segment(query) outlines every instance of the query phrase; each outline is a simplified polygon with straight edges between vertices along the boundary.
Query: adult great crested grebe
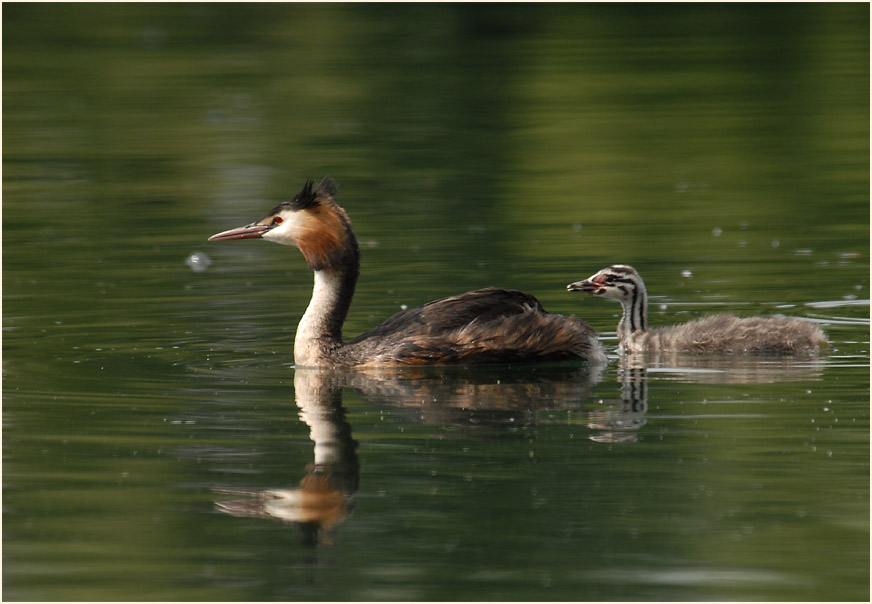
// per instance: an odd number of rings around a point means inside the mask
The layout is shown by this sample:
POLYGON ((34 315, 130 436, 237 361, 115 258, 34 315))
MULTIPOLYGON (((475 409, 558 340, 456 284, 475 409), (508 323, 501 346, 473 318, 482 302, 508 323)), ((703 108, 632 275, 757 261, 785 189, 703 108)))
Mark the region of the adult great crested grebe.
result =
POLYGON ((342 327, 349 310, 359 274, 360 255, 358 243, 347 214, 333 199, 338 189, 333 180, 328 177, 316 184, 309 180, 292 200, 280 203, 259 220, 249 225, 212 235, 208 241, 260 238, 298 248, 314 273, 314 287, 311 300, 297 328, 294 345, 294 362, 299 367, 348 367, 426 365, 460 365, 547 362, 574 360, 603 363, 608 359, 592 328, 582 320, 546 312, 536 298, 520 291, 501 289, 482 289, 439 300, 393 315, 380 325, 347 342, 342 341, 342 327))
POLYGON ((587 279, 567 285, 568 291, 581 291, 620 302, 623 308, 623 314, 617 329, 620 348, 627 352, 664 351, 712 353, 815 353, 828 344, 824 333, 816 324, 795 318, 781 317, 757 317, 739 318, 727 313, 704 317, 679 325, 649 329, 647 318, 647 295, 643 279, 633 267, 625 265, 613 265, 598 272, 587 279))

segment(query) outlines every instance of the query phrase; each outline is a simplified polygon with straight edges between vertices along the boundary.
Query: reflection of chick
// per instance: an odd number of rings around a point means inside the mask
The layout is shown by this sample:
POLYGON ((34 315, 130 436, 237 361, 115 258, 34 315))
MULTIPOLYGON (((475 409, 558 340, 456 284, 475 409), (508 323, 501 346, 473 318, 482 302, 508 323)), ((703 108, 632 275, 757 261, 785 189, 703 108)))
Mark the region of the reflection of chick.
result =
MULTIPOLYGON (((648 407, 647 380, 647 373, 645 368, 628 368, 622 361, 619 374, 621 382, 622 399, 619 406, 612 404, 590 411, 587 425, 590 429, 599 431, 589 436, 590 440, 609 443, 636 442, 637 438, 636 432, 647 423, 646 416, 648 407)), ((607 403, 602 399, 599 403, 607 403)))

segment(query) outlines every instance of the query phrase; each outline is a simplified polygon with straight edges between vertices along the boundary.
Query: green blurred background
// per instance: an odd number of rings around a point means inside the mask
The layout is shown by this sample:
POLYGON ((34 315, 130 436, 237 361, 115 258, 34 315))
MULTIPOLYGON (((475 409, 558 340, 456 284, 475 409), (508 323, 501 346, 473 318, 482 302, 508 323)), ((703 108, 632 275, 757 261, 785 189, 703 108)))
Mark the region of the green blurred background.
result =
MULTIPOLYGON (((3 4, 3 291, 4 595, 9 599, 327 600, 868 599, 869 221, 869 4, 3 4), (655 325, 677 321, 714 309, 746 314, 780 312, 821 321, 834 344, 833 354, 801 366, 800 377, 770 384, 714 383, 691 372, 648 372, 648 420, 633 443, 601 444, 587 425, 603 399, 621 398, 614 363, 587 398, 564 400, 554 393, 533 401, 530 423, 484 435, 442 419, 421 422, 410 398, 379 408, 364 394, 347 391, 345 402, 362 457, 359 508, 315 559, 287 526, 215 513, 213 488, 295 485, 313 451, 293 403, 291 340, 310 293, 311 275, 296 251, 263 243, 207 244, 208 235, 250 222, 312 178, 333 175, 363 246, 363 273, 345 333, 355 336, 405 306, 483 286, 515 287, 535 294, 549 310, 585 317, 613 347, 617 306, 567 294, 563 286, 614 262, 632 263, 647 277, 655 325), (212 257, 209 270, 194 273, 184 261, 196 252, 212 257)), ((702 372, 742 373, 730 364, 702 372)))

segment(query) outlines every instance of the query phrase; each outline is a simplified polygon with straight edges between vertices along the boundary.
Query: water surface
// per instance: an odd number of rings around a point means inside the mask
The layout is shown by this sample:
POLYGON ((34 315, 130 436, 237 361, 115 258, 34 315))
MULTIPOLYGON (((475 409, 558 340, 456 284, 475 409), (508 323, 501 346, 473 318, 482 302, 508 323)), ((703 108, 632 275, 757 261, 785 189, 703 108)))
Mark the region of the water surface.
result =
POLYGON ((3 596, 13 600, 865 600, 869 599, 869 11, 864 4, 726 6, 610 5, 4 5, 3 240, 3 596), (647 279, 653 324, 671 324, 714 311, 797 316, 821 323, 834 346, 820 357, 616 357, 602 371, 580 366, 451 369, 369 374, 295 371, 290 343, 311 291, 311 275, 296 250, 254 241, 207 244, 209 234, 247 223, 325 173, 334 177, 362 244, 363 272, 345 333, 353 337, 404 307, 483 286, 513 287, 535 294, 549 310, 584 317, 614 350, 618 306, 565 292, 565 285, 617 261, 635 265, 647 279))

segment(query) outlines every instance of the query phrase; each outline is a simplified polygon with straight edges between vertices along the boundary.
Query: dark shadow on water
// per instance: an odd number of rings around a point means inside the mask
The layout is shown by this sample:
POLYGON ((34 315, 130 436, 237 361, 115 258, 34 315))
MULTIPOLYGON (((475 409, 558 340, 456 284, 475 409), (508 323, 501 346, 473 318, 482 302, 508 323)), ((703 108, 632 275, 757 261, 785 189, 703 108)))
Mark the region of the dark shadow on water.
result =
POLYGON ((266 518, 300 527, 302 544, 309 548, 333 543, 336 528, 351 515, 360 481, 360 466, 356 443, 342 403, 343 389, 352 388, 374 407, 411 410, 410 421, 459 428, 466 439, 500 439, 521 437, 516 428, 540 423, 543 411, 575 410, 583 413, 590 441, 610 444, 637 443, 639 430, 645 426, 648 407, 648 386, 651 379, 703 384, 762 383, 821 379, 823 362, 813 358, 685 355, 661 354, 620 356, 617 371, 620 397, 591 399, 594 386, 599 382, 604 368, 579 368, 575 366, 448 368, 383 369, 366 372, 339 370, 295 369, 294 396, 301 421, 307 425, 314 448, 314 461, 305 465, 305 475, 298 486, 262 489, 214 488, 216 492, 229 496, 216 500, 216 509, 232 516, 266 518))
POLYGON ((578 409, 590 395, 604 368, 589 369, 572 366, 545 367, 433 368, 355 372, 339 370, 295 369, 294 394, 300 418, 309 428, 309 435, 314 444, 314 461, 305 466, 306 474, 298 486, 266 489, 213 488, 217 492, 228 496, 215 501, 218 510, 236 517, 267 518, 299 526, 305 547, 332 544, 336 527, 347 519, 354 509, 353 496, 359 487, 360 467, 355 440, 342 403, 343 389, 356 389, 371 405, 415 410, 419 422, 462 427, 464 438, 505 438, 511 436, 506 427, 536 424, 538 413, 545 410, 578 409))

